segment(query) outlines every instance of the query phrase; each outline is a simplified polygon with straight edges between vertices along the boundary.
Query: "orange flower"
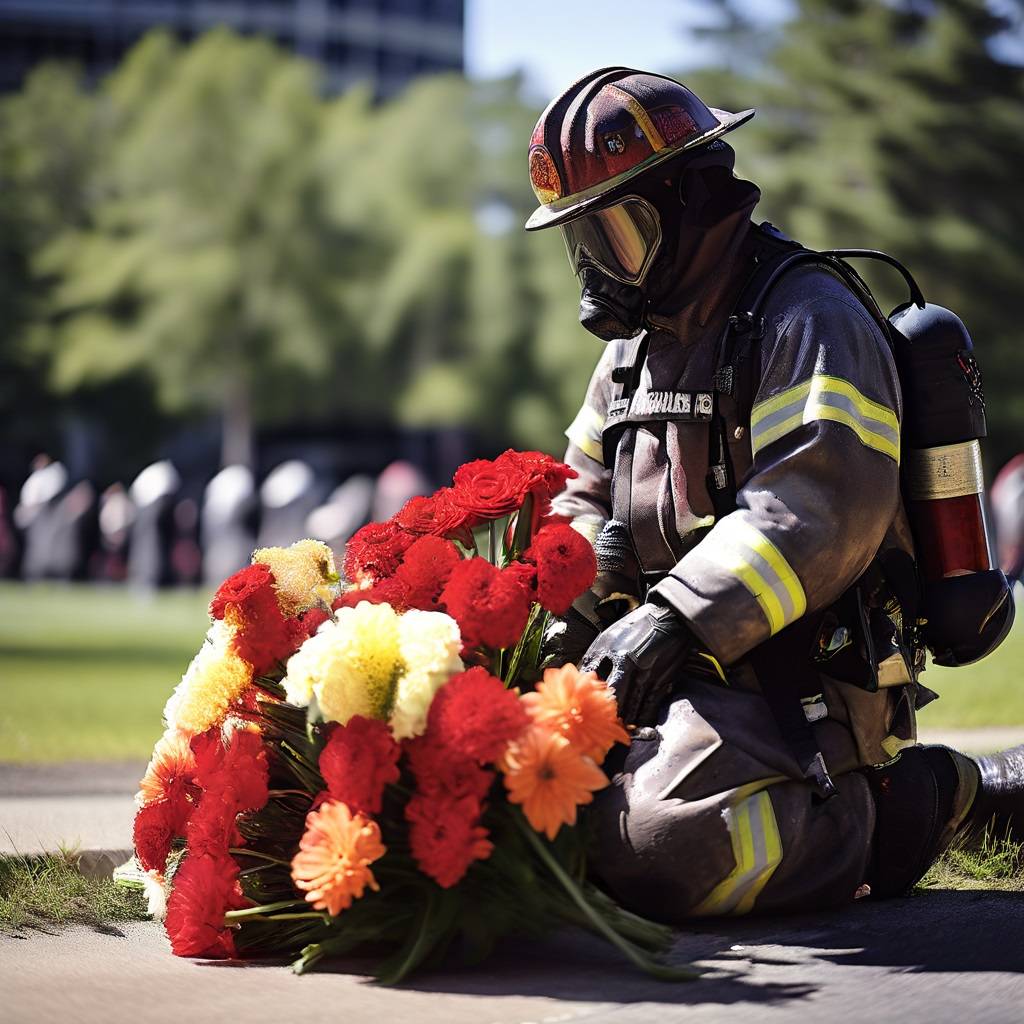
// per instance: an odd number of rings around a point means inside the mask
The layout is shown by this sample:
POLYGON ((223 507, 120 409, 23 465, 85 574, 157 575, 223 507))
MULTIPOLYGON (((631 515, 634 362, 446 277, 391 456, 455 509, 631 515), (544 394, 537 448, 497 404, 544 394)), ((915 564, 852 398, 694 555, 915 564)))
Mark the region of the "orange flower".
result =
POLYGON ((628 744, 630 739, 618 716, 614 694, 594 672, 581 673, 571 663, 559 668, 548 668, 534 692, 527 693, 521 698, 534 722, 564 736, 578 752, 600 764, 613 744, 617 742, 628 744))
POLYGON ((591 759, 581 755, 565 737, 542 726, 534 725, 509 747, 504 760, 505 783, 510 802, 521 804, 527 819, 532 827, 554 839, 562 824, 575 825, 577 806, 589 803, 593 800, 592 792, 608 785, 608 780, 591 759))
POLYGON ((140 785, 137 802, 145 805, 161 800, 174 798, 192 784, 196 766, 195 759, 190 747, 188 734, 169 728, 155 745, 151 759, 140 785))
POLYGON ((344 802, 326 801, 318 810, 309 813, 306 820, 306 831, 302 838, 299 851, 292 860, 291 873, 294 884, 306 893, 306 901, 313 903, 315 909, 326 909, 333 917, 363 895, 366 885, 376 891, 380 888, 368 866, 386 853, 377 823, 359 814, 353 815, 344 802))

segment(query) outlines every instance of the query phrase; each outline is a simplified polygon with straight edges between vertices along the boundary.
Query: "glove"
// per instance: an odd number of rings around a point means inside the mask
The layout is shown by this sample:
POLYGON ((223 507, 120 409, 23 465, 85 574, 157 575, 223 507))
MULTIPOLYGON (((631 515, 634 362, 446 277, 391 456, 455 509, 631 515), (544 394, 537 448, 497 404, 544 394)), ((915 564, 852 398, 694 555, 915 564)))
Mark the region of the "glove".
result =
POLYGON ((573 606, 563 617, 552 617, 544 631, 541 648, 541 664, 559 666, 569 662, 576 664, 588 649, 600 632, 600 625, 573 606))
POLYGON ((581 666, 584 671, 595 671, 615 692, 621 717, 627 725, 652 725, 659 707, 669 696, 674 683, 679 679, 681 663, 692 644, 692 637, 684 623, 671 608, 652 603, 646 603, 638 607, 602 631, 584 655, 581 666))

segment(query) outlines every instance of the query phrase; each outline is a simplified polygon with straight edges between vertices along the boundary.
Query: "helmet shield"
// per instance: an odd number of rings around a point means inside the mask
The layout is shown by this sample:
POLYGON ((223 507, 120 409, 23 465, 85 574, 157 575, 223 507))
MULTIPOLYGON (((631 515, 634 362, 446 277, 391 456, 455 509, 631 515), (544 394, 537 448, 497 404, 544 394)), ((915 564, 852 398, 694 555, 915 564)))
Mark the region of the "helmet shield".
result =
POLYGON ((662 236, 660 218, 652 204, 638 196, 631 196, 618 203, 560 225, 574 274, 579 276, 585 267, 590 266, 624 284, 638 286, 643 283, 658 251, 662 236))

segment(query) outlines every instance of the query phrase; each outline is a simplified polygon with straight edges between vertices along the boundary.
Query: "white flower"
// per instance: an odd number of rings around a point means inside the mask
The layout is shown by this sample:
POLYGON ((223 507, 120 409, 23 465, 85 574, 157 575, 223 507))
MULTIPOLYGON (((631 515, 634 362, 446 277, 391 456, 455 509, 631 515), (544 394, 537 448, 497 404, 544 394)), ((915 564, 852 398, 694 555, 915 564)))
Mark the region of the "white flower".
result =
POLYGON ((167 896, 166 885, 162 874, 153 868, 143 876, 143 890, 148 902, 147 913, 156 921, 162 921, 166 913, 167 896))
POLYGON ((399 740, 419 735, 425 731, 429 709, 435 694, 453 674, 462 671, 463 664, 459 656, 461 638, 458 626, 454 619, 443 613, 412 610, 402 615, 399 626, 399 644, 405 671, 397 683, 390 723, 393 733, 399 740))
POLYGON ((343 608, 338 611, 336 621, 325 623, 289 660, 284 685, 288 701, 298 706, 307 706, 314 695, 325 720, 344 724, 355 715, 382 719, 391 703, 395 682, 403 670, 399 645, 399 618, 390 605, 362 602, 354 608, 343 608))

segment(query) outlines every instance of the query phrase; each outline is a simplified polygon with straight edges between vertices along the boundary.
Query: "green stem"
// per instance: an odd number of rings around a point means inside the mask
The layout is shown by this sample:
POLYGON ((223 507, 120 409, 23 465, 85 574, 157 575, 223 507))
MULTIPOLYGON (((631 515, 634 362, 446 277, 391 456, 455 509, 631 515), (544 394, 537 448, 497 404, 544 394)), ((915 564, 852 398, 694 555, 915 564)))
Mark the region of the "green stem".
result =
POLYGON ((430 931, 428 926, 432 917, 437 896, 431 889, 419 925, 419 930, 415 940, 398 966, 393 970, 383 975, 379 976, 377 980, 384 985, 395 985, 404 978, 408 972, 415 968, 426 954, 426 949, 431 941, 430 931))
MULTIPOLYGON (((277 910, 298 906, 306 906, 305 902, 300 900, 288 900, 236 910, 226 911, 225 920, 238 920, 246 918, 261 918, 277 910)), ((321 916, 319 913, 311 916, 321 916)))
MULTIPOLYGON (((271 921, 275 922, 288 920, 311 919, 316 919, 321 921, 326 924, 330 919, 326 913, 314 912, 301 912, 303 913, 283 914, 252 914, 245 920, 252 921, 271 921)), ((232 915, 244 912, 238 912, 230 911, 225 914, 225 920, 233 920, 232 915)))
POLYGON ((230 848, 228 852, 236 856, 248 856, 261 859, 271 863, 287 867, 291 866, 289 861, 274 857, 270 855, 249 849, 241 848, 230 848))
POLYGON ((488 559, 492 565, 497 565, 497 550, 496 529, 495 520, 491 519, 488 523, 488 559))
POLYGON ((571 878, 538 835, 517 813, 515 817, 517 824, 534 850, 566 892, 572 901, 585 916, 593 928, 624 954, 631 962, 642 970, 661 980, 693 980, 700 977, 700 973, 691 969, 660 964, 626 940, 593 908, 576 882, 571 878))

